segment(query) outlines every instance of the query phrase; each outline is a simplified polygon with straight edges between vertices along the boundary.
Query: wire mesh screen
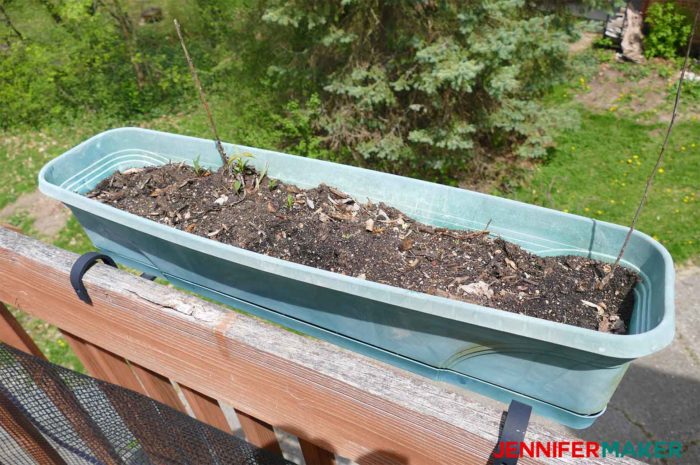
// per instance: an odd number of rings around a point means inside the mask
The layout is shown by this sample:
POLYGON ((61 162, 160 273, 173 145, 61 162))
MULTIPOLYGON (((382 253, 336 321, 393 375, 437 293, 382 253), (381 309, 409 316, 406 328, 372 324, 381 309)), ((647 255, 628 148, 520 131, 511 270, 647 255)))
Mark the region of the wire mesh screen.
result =
POLYGON ((253 446, 238 438, 196 420, 180 412, 140 394, 69 370, 24 353, 0 343, 0 465, 84 464, 119 465, 289 464, 281 458, 253 446))

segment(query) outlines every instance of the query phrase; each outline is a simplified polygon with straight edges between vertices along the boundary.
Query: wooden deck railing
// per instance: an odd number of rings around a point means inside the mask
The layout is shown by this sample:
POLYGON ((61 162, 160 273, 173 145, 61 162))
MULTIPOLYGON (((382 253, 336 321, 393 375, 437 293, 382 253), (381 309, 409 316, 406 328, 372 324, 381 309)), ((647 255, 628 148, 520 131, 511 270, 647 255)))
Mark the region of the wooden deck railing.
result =
MULTIPOLYGON (((69 269, 78 256, 0 227, 0 301, 57 326, 92 376, 140 392, 228 432, 230 427, 221 405, 233 406, 247 441, 279 454, 280 447, 273 427, 297 436, 307 465, 333 464, 337 455, 365 464, 486 464, 496 444, 502 412, 482 404, 467 392, 451 386, 437 383, 312 338, 302 336, 128 273, 98 264, 85 275, 84 281, 94 305, 86 305, 77 298, 69 282, 69 269)), ((0 341, 42 357, 38 349, 4 305, 0 304, 0 341)), ((632 460, 610 458, 603 460, 549 459, 521 459, 520 463, 639 463, 632 460)), ((572 440, 547 431, 535 421, 529 426, 526 441, 572 440)))

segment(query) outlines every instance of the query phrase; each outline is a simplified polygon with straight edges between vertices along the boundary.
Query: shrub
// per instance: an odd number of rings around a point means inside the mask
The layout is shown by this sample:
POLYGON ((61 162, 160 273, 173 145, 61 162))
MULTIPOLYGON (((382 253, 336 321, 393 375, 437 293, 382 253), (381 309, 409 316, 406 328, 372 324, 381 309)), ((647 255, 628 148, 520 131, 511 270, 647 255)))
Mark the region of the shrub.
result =
POLYGON ((656 57, 672 58, 677 56, 680 49, 686 45, 691 28, 691 24, 686 15, 679 11, 675 3, 671 2, 665 2, 663 3, 654 3, 648 8, 645 19, 646 24, 648 27, 648 32, 644 38, 644 53, 647 58, 656 57))
MULTIPOLYGON (((394 172, 444 178, 464 168, 469 159, 477 152, 515 152, 524 157, 541 157, 552 142, 550 133, 559 120, 537 103, 537 98, 561 80, 566 66, 568 26, 562 15, 548 13, 536 2, 520 0, 483 0, 471 2, 422 0, 409 2, 340 0, 270 0, 261 15, 268 27, 258 29, 261 41, 269 43, 268 50, 273 62, 268 71, 273 83, 284 92, 302 102, 315 92, 320 92, 320 108, 314 108, 313 130, 335 157, 394 172)), ((298 120, 301 113, 295 106, 289 117, 298 120)))
POLYGON ((593 43, 594 48, 600 48, 604 49, 615 48, 616 46, 612 39, 612 38, 605 36, 597 38, 593 43))
POLYGON ((14 38, 0 53, 0 93, 2 100, 0 107, 0 129, 18 125, 39 125, 85 112, 128 118, 151 111, 155 108, 176 100, 192 87, 178 42, 148 36, 148 31, 132 29, 131 41, 125 40, 121 29, 103 2, 96 3, 97 9, 92 9, 93 1, 64 2, 54 7, 58 17, 55 21, 34 6, 37 24, 42 24, 41 30, 26 34, 25 38, 14 38), (142 74, 140 79, 134 74, 137 65, 142 74))

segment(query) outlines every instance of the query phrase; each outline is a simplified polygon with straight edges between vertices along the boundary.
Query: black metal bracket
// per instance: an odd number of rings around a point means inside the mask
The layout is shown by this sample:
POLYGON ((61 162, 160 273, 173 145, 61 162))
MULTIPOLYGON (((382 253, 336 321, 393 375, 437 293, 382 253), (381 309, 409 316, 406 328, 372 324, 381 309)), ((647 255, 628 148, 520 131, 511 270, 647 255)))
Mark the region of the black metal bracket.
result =
POLYGON ((107 255, 96 252, 89 252, 80 256, 72 266, 70 274, 70 281, 79 299, 86 303, 91 305, 92 302, 82 281, 84 274, 99 260, 108 265, 116 268, 117 266, 113 259, 107 255))
MULTIPOLYGON (((518 457, 506 457, 505 452, 509 443, 513 443, 520 444, 524 440, 532 410, 532 407, 513 399, 506 414, 506 415, 497 446, 494 452, 498 452, 499 458, 494 458, 492 462, 495 465, 517 465, 518 461, 518 457)), ((518 446, 517 450, 521 449, 518 446)))
POLYGON ((157 277, 157 276, 149 274, 145 272, 144 272, 140 274, 140 277, 150 281, 154 281, 157 277))

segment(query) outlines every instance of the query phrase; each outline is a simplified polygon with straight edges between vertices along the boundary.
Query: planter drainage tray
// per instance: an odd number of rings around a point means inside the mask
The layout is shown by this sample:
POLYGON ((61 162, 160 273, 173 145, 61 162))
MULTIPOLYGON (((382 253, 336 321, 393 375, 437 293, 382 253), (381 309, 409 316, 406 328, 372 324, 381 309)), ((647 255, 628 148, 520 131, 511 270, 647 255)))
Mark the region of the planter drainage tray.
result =
MULTIPOLYGON (((183 161, 191 165, 197 157, 204 168, 217 169, 221 163, 213 141, 135 128, 122 128, 100 133, 48 163, 39 174, 40 191, 63 202, 72 210, 97 248, 124 264, 164 278, 177 285, 264 318, 437 380, 459 385, 505 402, 515 399, 533 406, 536 412, 578 429, 588 427, 603 411, 631 361, 664 348, 674 337, 673 274, 672 258, 661 245, 643 233, 634 232, 622 264, 636 271, 641 279, 634 289, 635 303, 627 335, 605 333, 385 285, 298 264, 249 251, 192 234, 120 210, 83 196, 116 171, 183 161)), ((224 144, 227 153, 253 155, 250 161, 259 171, 267 165, 269 177, 307 189, 324 183, 342 190, 359 201, 384 202, 416 220, 436 227, 481 230, 488 224, 490 232, 541 256, 575 255, 613 262, 628 228, 501 198, 374 171, 248 147, 224 144)))

